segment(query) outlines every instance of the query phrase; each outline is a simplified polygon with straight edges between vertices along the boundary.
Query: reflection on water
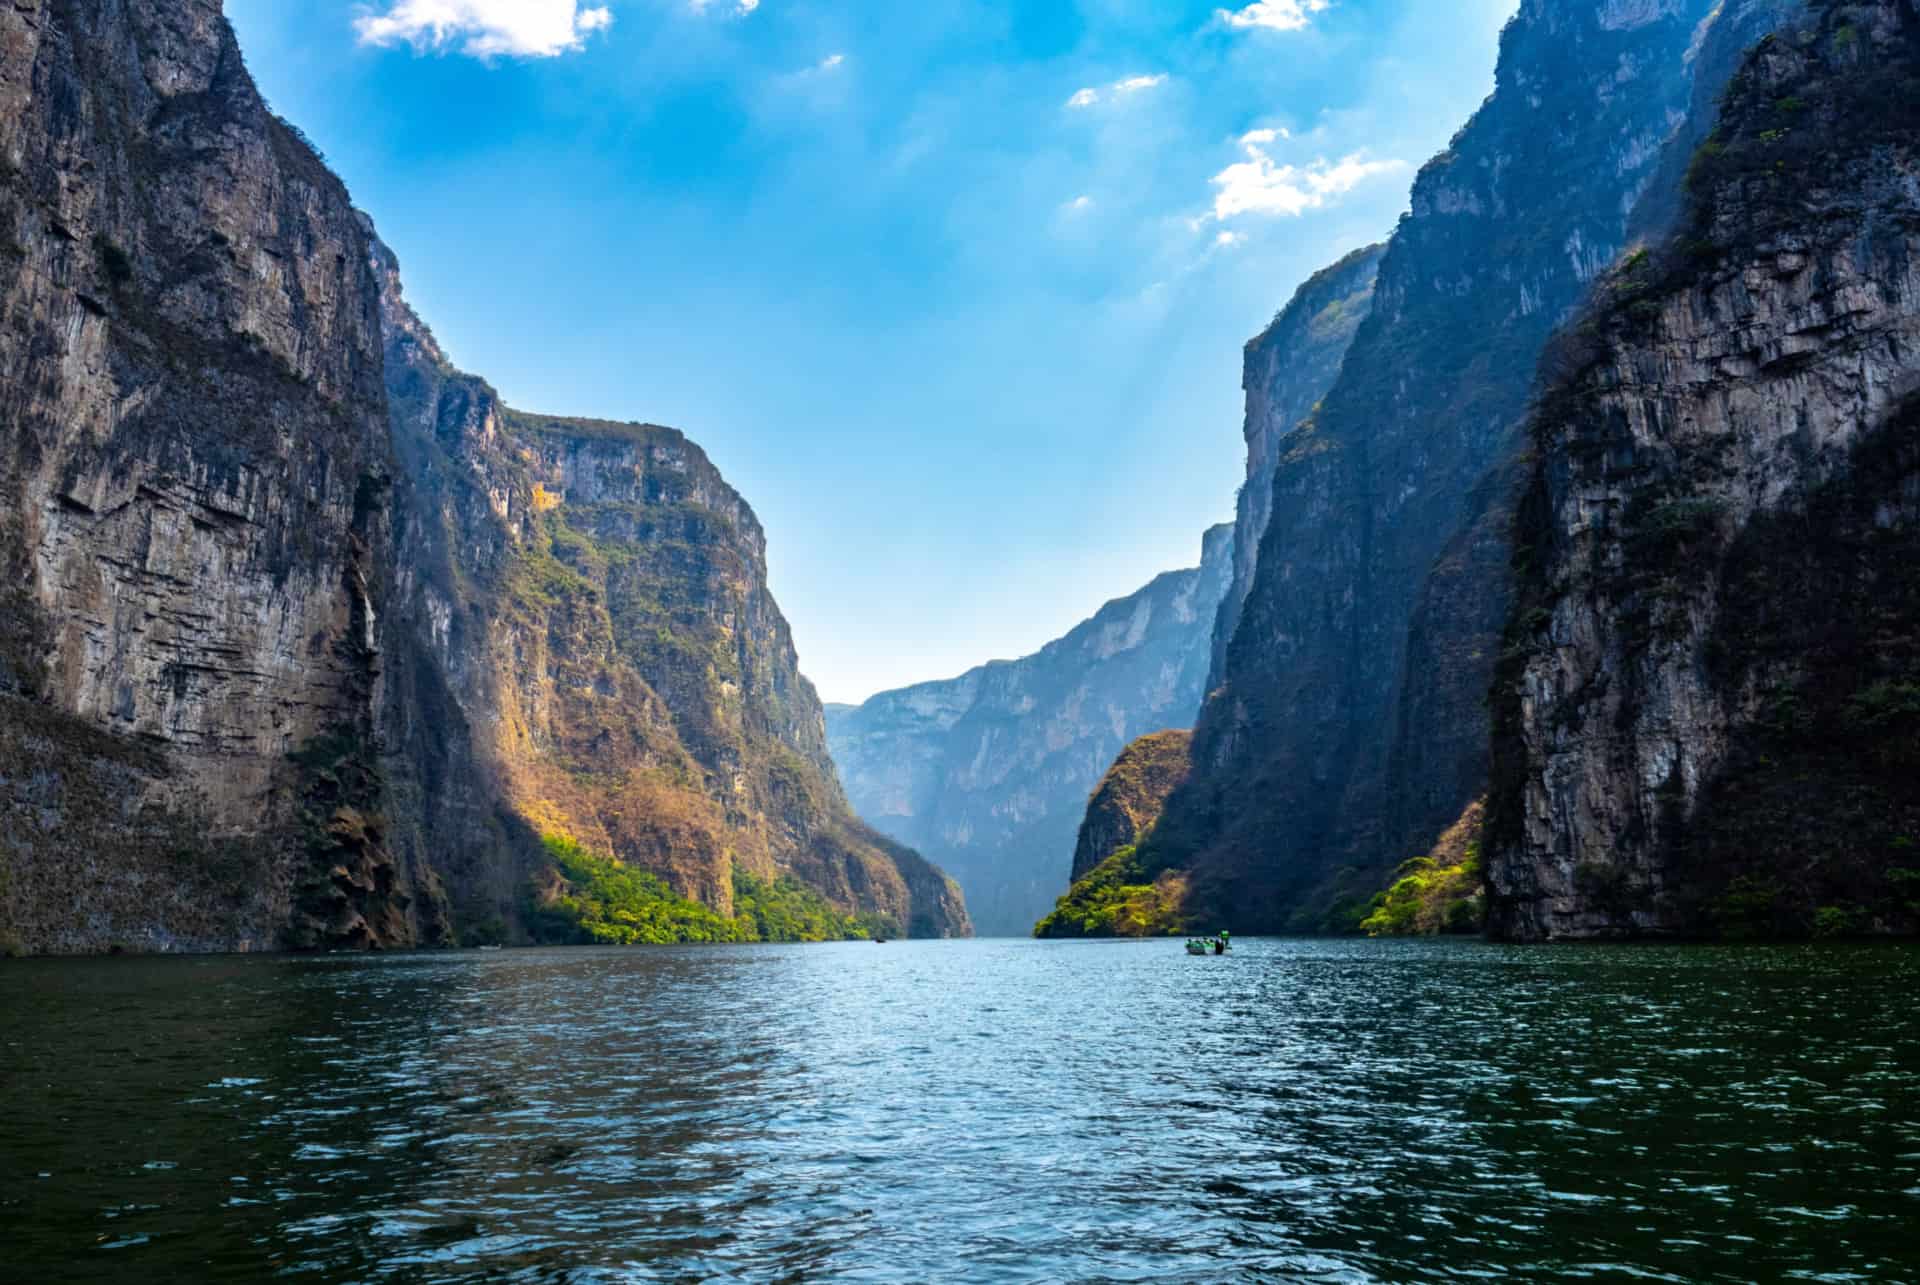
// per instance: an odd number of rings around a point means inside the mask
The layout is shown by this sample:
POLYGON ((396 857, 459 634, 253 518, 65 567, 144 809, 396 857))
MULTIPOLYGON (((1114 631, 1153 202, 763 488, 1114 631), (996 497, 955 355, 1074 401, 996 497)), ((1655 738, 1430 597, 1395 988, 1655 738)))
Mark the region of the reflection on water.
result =
POLYGON ((34 961, 0 967, 0 1275, 31 1281, 1006 1280, 1438 1279, 1909 1280, 1920 1274, 1920 953, 1907 948, 1518 950, 1459 943, 1247 942, 1229 959, 1186 959, 1178 944, 976 943, 497 953, 383 958, 34 961))

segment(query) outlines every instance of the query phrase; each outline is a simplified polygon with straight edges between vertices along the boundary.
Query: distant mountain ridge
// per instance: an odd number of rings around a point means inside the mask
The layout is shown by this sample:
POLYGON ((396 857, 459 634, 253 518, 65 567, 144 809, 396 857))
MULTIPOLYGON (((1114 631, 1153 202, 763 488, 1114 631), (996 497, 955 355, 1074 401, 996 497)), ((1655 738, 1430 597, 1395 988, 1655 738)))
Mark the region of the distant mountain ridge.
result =
POLYGON ((993 935, 1026 935, 1065 885, 1087 798, 1127 742, 1144 733, 1190 726, 1205 691, 1214 619, 1233 575, 1232 528, 1224 525, 1206 533, 1200 567, 1164 574, 1136 593, 1105 605, 1094 617, 1027 658, 984 665, 958 677, 879 694, 859 706, 827 707, 828 744, 854 808, 870 825, 927 855, 960 881, 976 929, 993 935))

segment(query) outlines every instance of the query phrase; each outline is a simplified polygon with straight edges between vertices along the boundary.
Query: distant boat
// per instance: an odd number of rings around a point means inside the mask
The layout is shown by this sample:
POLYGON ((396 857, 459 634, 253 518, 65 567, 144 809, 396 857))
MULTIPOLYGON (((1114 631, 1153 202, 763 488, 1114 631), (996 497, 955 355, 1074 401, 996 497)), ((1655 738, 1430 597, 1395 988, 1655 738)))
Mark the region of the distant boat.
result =
POLYGON ((888 944, 889 939, 882 937, 874 937, 872 940, 874 944, 888 944))

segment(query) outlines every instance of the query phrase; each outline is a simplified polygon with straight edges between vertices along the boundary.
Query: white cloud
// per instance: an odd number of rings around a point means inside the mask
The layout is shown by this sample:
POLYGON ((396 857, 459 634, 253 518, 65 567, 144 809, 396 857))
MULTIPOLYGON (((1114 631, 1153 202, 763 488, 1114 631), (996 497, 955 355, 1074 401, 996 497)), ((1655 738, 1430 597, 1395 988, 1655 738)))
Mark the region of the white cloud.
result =
POLYGON ((1217 18, 1229 27, 1239 29, 1261 28, 1284 31, 1295 31, 1304 29, 1310 25, 1312 15, 1328 9, 1332 0, 1256 0, 1244 8, 1237 10, 1222 9, 1217 11, 1217 18))
POLYGON ((1241 136, 1239 141, 1244 145, 1250 146, 1269 144, 1281 139, 1290 139, 1291 135, 1286 129, 1265 128, 1251 131, 1241 136))
POLYGON ((1065 204, 1063 209, 1071 213, 1081 213, 1091 209, 1094 203, 1091 197, 1087 195, 1080 195, 1065 204))
MULTIPOLYGON (((1168 74, 1157 74, 1132 76, 1115 82, 1106 88, 1106 92, 1117 98, 1131 95, 1155 88, 1167 82, 1168 74)), ((1066 107, 1073 109, 1086 109, 1103 101, 1103 90, 1093 87, 1087 87, 1079 90, 1067 100, 1066 107)))
MULTIPOLYGON (((761 0, 733 0, 721 6, 737 17, 744 17, 755 12, 760 5, 761 0)), ((714 0, 688 0, 689 6, 695 14, 704 14, 714 7, 714 0)))
POLYGON ((1240 139, 1248 159, 1226 168, 1211 180, 1216 190, 1212 216, 1221 222, 1241 214, 1298 216, 1309 210, 1322 208, 1370 178, 1405 169, 1404 162, 1394 160, 1376 161, 1367 159, 1363 153, 1354 153, 1334 163, 1321 158, 1303 166, 1277 164, 1265 149, 1274 131, 1258 130, 1240 139))
POLYGON ((482 58, 501 56, 550 57, 582 49, 587 35, 610 28, 614 16, 606 6, 583 7, 577 0, 391 0, 386 13, 368 13, 354 20, 360 43, 379 46, 409 44, 420 50, 444 51, 456 46, 465 54, 482 58))
POLYGON ((1228 230, 1221 230, 1214 239, 1214 245, 1219 248, 1233 248, 1245 243, 1246 239, 1244 234, 1228 230))
POLYGON ((820 87, 830 78, 836 77, 848 61, 847 54, 836 52, 822 58, 818 61, 777 78, 775 83, 790 89, 800 89, 810 86, 820 87))

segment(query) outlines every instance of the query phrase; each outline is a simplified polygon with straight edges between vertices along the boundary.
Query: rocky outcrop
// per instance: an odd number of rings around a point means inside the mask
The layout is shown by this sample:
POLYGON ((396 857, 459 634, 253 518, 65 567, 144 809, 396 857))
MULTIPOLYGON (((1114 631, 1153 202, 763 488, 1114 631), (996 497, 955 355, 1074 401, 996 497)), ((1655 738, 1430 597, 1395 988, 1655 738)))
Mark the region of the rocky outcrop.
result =
POLYGON ((1080 880, 1119 848, 1137 844, 1158 821, 1169 796, 1186 779, 1191 767, 1191 732, 1170 729, 1137 739, 1122 752, 1092 795, 1077 839, 1072 868, 1072 880, 1080 880))
POLYGON ((372 918, 430 938, 439 920, 430 899, 361 832, 317 870, 307 842, 308 781, 296 753, 323 739, 366 737, 380 695, 375 594, 389 476, 376 289, 360 228, 342 186, 260 101, 216 1, 21 0, 0 11, 0 490, 0 859, 0 933, 21 950, 240 949, 278 945, 300 884, 339 881, 334 898, 313 887, 328 932, 365 942, 372 918))
POLYGON ((829 709, 829 742, 856 811, 877 828, 930 856, 959 880, 982 933, 1025 935, 1058 895, 1088 797, 1122 748, 1141 734, 1190 722, 1202 699, 1210 658, 1211 627, 1233 572, 1231 529, 1223 526, 1206 534, 1200 568, 1163 575, 1136 594, 1112 603, 1064 637, 1023 660, 991 663, 955 679, 877 695, 861 706, 829 709))
POLYGON ((1272 512, 1275 469, 1286 437, 1311 416, 1334 383, 1353 340, 1372 309, 1373 292, 1385 246, 1375 245, 1354 252, 1307 280, 1266 330, 1247 344, 1244 355, 1246 479, 1237 500, 1232 584, 1216 616, 1211 674, 1216 678, 1223 672, 1225 650, 1237 628, 1243 605, 1252 585, 1260 546, 1272 512))
POLYGON ((1192 926, 1189 875, 1157 863, 1145 843, 1160 820, 1167 801, 1190 773, 1191 733, 1168 730, 1137 739, 1119 757, 1090 799, 1076 849, 1071 886, 1031 931, 1037 938, 1152 937, 1169 935, 1192 926))
POLYGON ((1920 928, 1920 640, 1920 21, 1910 0, 1813 4, 1807 24, 1761 43, 1732 81, 1717 126, 1692 159, 1689 216, 1666 244, 1627 259, 1605 283, 1592 316, 1562 343, 1534 430, 1536 462, 1518 533, 1527 555, 1496 701, 1499 756, 1490 857, 1492 931, 1519 941, 1655 935, 1912 932, 1920 928))
POLYGON ((1071 887, 1031 929, 1036 938, 1164 936, 1179 931, 1189 920, 1189 881, 1184 872, 1154 865, 1140 847, 1160 819, 1168 799, 1190 774, 1190 732, 1173 730, 1141 737, 1124 750, 1091 797, 1075 851, 1071 887))
MULTIPOLYGON (((851 813, 827 755, 823 711, 811 685, 800 673, 788 626, 767 588, 765 536, 754 513, 697 447, 672 428, 540 416, 507 408, 484 381, 456 370, 404 300, 393 256, 375 246, 387 343, 386 376, 402 483, 395 510, 393 648, 425 658, 433 692, 412 692, 389 711, 396 725, 394 775, 442 812, 407 842, 430 846, 463 831, 484 855, 492 831, 562 837, 661 876, 676 893, 731 916, 736 873, 764 881, 792 875, 845 911, 883 918, 896 933, 954 937, 969 928, 960 895, 937 869, 863 827, 851 813), (455 790, 456 807, 431 782, 460 774, 435 743, 448 721, 458 728, 454 743, 477 763, 484 788, 455 790), (426 737, 409 725, 426 708, 435 712, 426 737)), ((497 861, 470 857, 450 881, 476 902, 468 914, 511 916, 513 890, 488 878, 497 861)))
POLYGON ((401 302, 393 265, 333 174, 260 100, 216 0, 18 0, 0 11, 0 682, 0 951, 218 950, 447 944, 469 929, 511 936, 549 834, 573 837, 666 875, 675 889, 727 912, 736 869, 764 880, 791 874, 838 906, 925 936, 966 931, 959 894, 937 870, 854 820, 825 757, 823 717, 765 585, 763 537, 747 506, 678 432, 518 415, 447 363, 401 302))
POLYGON ((1455 825, 1442 834, 1431 853, 1409 862, 1398 871, 1391 887, 1377 895, 1359 929, 1369 936, 1477 935, 1484 930, 1486 905, 1483 854, 1485 803, 1477 799, 1455 825))
POLYGON ((1270 928, 1351 927, 1400 861, 1429 849, 1485 787, 1488 723, 1484 705, 1506 612, 1506 495, 1497 471, 1517 455, 1537 357, 1547 338, 1625 245, 1629 218, 1692 98, 1701 26, 1719 11, 1711 0, 1605 3, 1588 0, 1528 0, 1503 35, 1496 91, 1445 153, 1426 166, 1379 267, 1372 308, 1319 410, 1280 443, 1272 511, 1242 616, 1196 730, 1193 775, 1154 834, 1150 864, 1190 869, 1199 908, 1234 907, 1237 923, 1270 928))

